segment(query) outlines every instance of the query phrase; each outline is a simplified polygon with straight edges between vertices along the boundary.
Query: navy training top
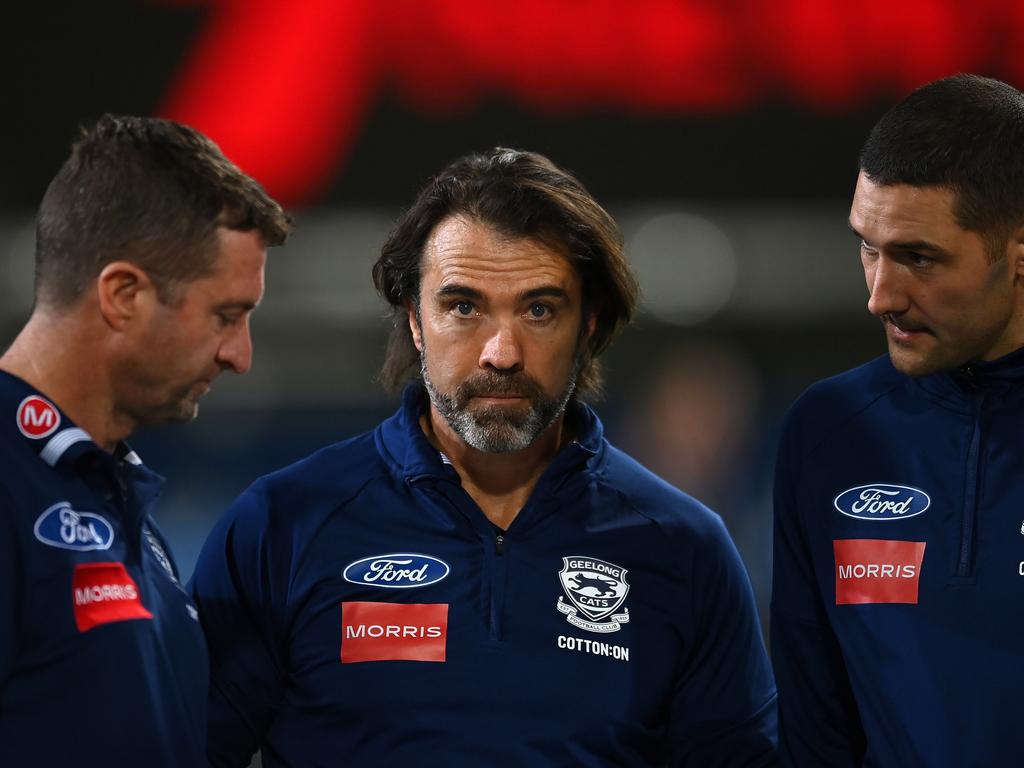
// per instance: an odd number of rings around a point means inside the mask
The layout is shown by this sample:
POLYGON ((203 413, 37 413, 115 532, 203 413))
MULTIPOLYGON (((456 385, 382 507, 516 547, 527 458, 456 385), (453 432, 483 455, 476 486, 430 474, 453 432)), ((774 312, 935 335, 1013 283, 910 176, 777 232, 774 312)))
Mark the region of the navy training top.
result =
POLYGON ((894 370, 887 356, 811 387, 792 407, 780 449, 775 490, 776 525, 772 611, 772 652, 779 688, 782 763, 793 767, 922 766, 937 768, 1020 765, 1024 754, 1019 697, 1024 685, 1024 470, 1024 349, 998 360, 916 379, 894 370))
POLYGON ((202 551, 191 585, 211 650, 210 761, 215 766, 244 766, 259 747, 265 768, 404 765, 431 766, 761 766, 775 763, 775 693, 747 574, 719 517, 607 444, 593 411, 574 403, 568 415, 577 439, 558 454, 507 531, 495 529, 461 486, 458 475, 425 438, 418 423, 426 405, 421 388, 409 388, 401 410, 370 433, 332 446, 253 484, 218 523, 202 551))
POLYGON ((16 377, 0 371, 0 594, 0 765, 45 768, 135 766, 166 768, 195 768, 204 762, 208 666, 205 644, 193 602, 179 582, 169 551, 149 513, 164 482, 122 443, 113 456, 101 449, 46 397, 16 377))

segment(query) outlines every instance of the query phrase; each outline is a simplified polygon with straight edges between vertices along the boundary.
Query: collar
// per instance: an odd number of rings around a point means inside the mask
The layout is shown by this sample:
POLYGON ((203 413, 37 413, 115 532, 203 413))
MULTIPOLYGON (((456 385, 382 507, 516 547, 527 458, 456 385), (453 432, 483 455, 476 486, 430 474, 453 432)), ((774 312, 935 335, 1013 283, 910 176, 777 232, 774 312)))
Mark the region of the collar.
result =
MULTIPOLYGON (((444 455, 430 444, 420 426, 420 418, 427 410, 429 402, 425 388, 419 381, 409 384, 404 391, 400 409, 377 428, 377 444, 385 458, 404 479, 411 482, 426 477, 458 479, 457 474, 444 455)), ((594 467, 604 455, 603 427, 595 412, 584 404, 572 399, 567 406, 565 418, 576 436, 574 441, 561 450, 555 457, 538 486, 561 482, 582 464, 594 467)))
POLYGON ((952 371, 925 376, 915 380, 927 393, 949 402, 962 402, 972 400, 981 395, 1016 395, 1024 393, 1024 351, 1023 347, 995 360, 971 362, 952 371))
POLYGON ((76 425, 52 400, 23 380, 5 371, 0 371, 0 434, 6 433, 12 442, 24 444, 49 466, 60 469, 74 469, 82 457, 91 454, 98 454, 123 465, 142 466, 142 460, 123 440, 116 445, 112 457, 95 443, 87 432, 76 425))

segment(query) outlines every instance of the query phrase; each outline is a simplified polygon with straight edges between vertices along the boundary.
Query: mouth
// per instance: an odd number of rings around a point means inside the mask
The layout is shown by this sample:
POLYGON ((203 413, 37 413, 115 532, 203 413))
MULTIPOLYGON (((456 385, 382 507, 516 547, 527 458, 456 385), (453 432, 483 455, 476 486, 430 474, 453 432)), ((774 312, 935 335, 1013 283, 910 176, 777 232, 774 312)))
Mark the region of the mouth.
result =
POLYGON ((885 326, 890 337, 897 341, 904 341, 909 342, 927 335, 931 335, 930 330, 925 326, 914 323, 902 317, 895 317, 891 314, 887 314, 882 317, 882 321, 885 326))
POLYGON ((465 406, 480 408, 511 409, 519 409, 537 402, 544 396, 539 386, 522 371, 515 374, 498 375, 491 373, 478 375, 462 383, 456 390, 455 398, 465 406))

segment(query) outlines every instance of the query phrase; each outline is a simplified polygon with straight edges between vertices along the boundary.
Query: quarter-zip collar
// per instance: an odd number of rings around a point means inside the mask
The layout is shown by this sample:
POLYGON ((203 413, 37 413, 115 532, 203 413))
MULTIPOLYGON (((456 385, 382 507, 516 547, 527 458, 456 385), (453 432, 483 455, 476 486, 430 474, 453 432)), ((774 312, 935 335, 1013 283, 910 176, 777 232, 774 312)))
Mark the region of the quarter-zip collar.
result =
POLYGON ((933 400, 953 410, 965 413, 973 413, 975 399, 980 395, 987 397, 1024 397, 1024 347, 995 360, 972 362, 953 371, 935 374, 914 379, 915 383, 933 400))
POLYGON ((18 439, 42 461, 64 476, 77 477, 88 482, 100 470, 123 496, 130 482, 133 499, 126 509, 136 518, 136 527, 141 526, 142 518, 159 496, 164 484, 164 478, 145 467, 139 457, 125 441, 118 442, 112 455, 94 442, 87 432, 79 427, 52 400, 18 377, 0 370, 0 420, 6 420, 6 425, 0 428, 13 430, 18 439))
POLYGON ((996 360, 972 362, 953 371, 914 379, 915 383, 923 389, 928 399, 944 408, 966 417, 971 426, 964 456, 962 512, 960 523, 960 539, 953 583, 971 583, 975 575, 978 525, 983 513, 982 486, 980 481, 985 467, 985 440, 994 416, 985 417, 991 410, 1024 399, 1024 347, 996 360))
MULTIPOLYGON (((378 448, 395 473, 408 483, 427 478, 444 478, 458 481, 458 475, 444 456, 429 443, 420 426, 420 419, 430 404, 422 383, 414 382, 404 390, 401 408, 377 428, 375 436, 378 448)), ((539 481, 533 496, 554 491, 584 464, 596 472, 604 458, 605 448, 602 423, 592 409, 574 399, 567 405, 565 417, 575 436, 574 440, 557 454, 539 481)))

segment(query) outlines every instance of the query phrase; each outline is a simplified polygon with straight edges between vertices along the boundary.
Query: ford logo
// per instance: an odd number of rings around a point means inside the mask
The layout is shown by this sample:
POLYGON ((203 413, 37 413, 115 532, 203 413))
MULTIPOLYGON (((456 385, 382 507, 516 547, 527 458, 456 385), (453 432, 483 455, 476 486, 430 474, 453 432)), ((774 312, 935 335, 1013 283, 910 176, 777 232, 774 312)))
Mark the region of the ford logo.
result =
POLYGON ((912 487, 900 485, 876 483, 854 487, 839 494, 834 500, 834 505, 838 511, 847 516, 863 520, 877 520, 884 521, 905 519, 919 515, 926 511, 930 505, 930 496, 922 490, 912 487))
POLYGON ((43 512, 35 522, 34 533, 37 539, 47 545, 78 551, 103 550, 109 549, 114 539, 113 528, 107 520, 98 514, 74 510, 69 502, 58 502, 43 512))
POLYGON ((370 556, 349 564, 343 571, 343 579, 356 584, 398 589, 422 587, 440 582, 449 574, 450 568, 448 564, 437 558, 427 555, 407 553, 370 556))

